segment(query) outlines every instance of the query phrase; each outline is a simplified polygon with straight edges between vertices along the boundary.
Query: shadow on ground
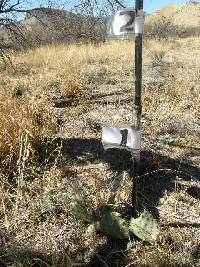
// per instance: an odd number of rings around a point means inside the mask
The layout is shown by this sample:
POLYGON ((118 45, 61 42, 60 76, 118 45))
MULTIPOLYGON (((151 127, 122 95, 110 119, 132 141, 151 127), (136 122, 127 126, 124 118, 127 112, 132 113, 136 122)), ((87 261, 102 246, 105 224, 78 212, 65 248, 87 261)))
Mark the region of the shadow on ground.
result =
POLYGON ((0 267, 16 266, 25 267, 31 266, 34 267, 65 267, 72 266, 69 258, 66 253, 62 253, 55 255, 51 255, 23 248, 19 245, 16 244, 11 247, 9 247, 4 250, 0 251, 0 267))
MULTIPOLYGON (((180 159, 172 159, 163 155, 145 150, 141 152, 141 162, 139 184, 139 199, 138 212, 145 208, 151 211, 154 215, 158 217, 157 206, 165 191, 174 191, 177 187, 176 178, 178 176, 185 180, 191 180, 191 177, 199 178, 199 169, 191 164, 182 161, 180 166, 180 159), (148 196, 147 200, 144 196, 148 196)), ((49 165, 53 161, 53 157, 48 157, 48 154, 55 155, 49 152, 54 151, 56 147, 62 147, 62 153, 65 163, 74 162, 74 164, 87 165, 89 160, 92 164, 97 161, 109 163, 111 169, 119 173, 123 171, 126 171, 132 174, 133 166, 130 153, 125 150, 119 150, 115 149, 104 151, 103 147, 100 141, 95 139, 70 139, 64 140, 59 138, 54 141, 48 149, 43 148, 41 158, 41 160, 45 158, 49 158, 49 165)), ((114 241, 108 239, 107 243, 96 251, 87 266, 89 267, 108 266, 126 266, 127 259, 126 256, 126 249, 127 243, 120 241, 114 241)), ((52 259, 57 257, 54 255, 45 255, 28 251, 23 251, 18 248, 14 253, 17 258, 28 259, 30 260, 32 266, 67 266, 67 259, 63 258, 57 262, 57 265, 53 263, 52 259)), ((192 187, 186 192, 195 198, 200 198, 199 188, 192 187)), ((3 263, 3 260, 0 256, 0 266, 8 266, 3 263)), ((181 223, 180 227, 188 226, 181 223)), ((194 225, 194 227, 199 227, 200 225, 194 225)))
POLYGON ((91 259, 87 267, 98 267, 125 266, 128 264, 127 259, 126 253, 125 253, 127 246, 127 242, 124 241, 114 240, 115 241, 108 239, 106 245, 103 246, 98 249, 95 254, 91 259))
MULTIPOLYGON (((141 152, 141 160, 139 186, 139 199, 138 212, 144 209, 144 207, 152 212, 154 216, 159 217, 157 209, 158 204, 165 191, 172 191, 177 190, 177 177, 180 177, 185 180, 191 180, 192 177, 197 178, 199 177, 199 169, 186 162, 181 161, 181 166, 180 163, 180 159, 172 159, 163 155, 145 150, 141 152), (143 196, 148 196, 146 201, 143 196)), ((132 174, 133 166, 130 153, 124 149, 124 151, 116 149, 105 151, 104 150, 101 142, 95 139, 70 139, 63 142, 63 153, 72 159, 79 162, 79 164, 87 164, 88 159, 87 159, 86 155, 92 155, 91 161, 95 162, 96 160, 109 163, 112 170, 119 172, 126 171, 132 174)), ((106 245, 98 249, 88 265, 88 266, 126 266, 126 255, 125 251, 126 247, 126 243, 118 242, 114 242, 109 239, 106 245)), ((195 188, 188 189, 188 194, 194 197, 199 197, 199 191, 195 188)), ((179 226, 184 228, 184 223, 179 226)), ((198 227, 199 225, 194 225, 194 227, 198 227)))
MULTIPOLYGON (((147 195, 153 206, 157 206, 160 199, 165 191, 174 191, 177 184, 176 178, 179 177, 184 180, 188 180, 194 179, 199 180, 200 176, 200 169, 185 161, 180 158, 174 159, 168 157, 151 151, 143 150, 141 153, 141 159, 139 185, 139 191, 147 195)), ((64 140, 58 139, 55 141, 57 144, 62 143, 63 149, 62 153, 66 156, 66 159, 70 161, 72 160, 78 164, 83 165, 87 165, 89 160, 92 164, 97 161, 109 163, 111 169, 119 173, 123 171, 131 172, 133 169, 133 164, 130 153, 126 150, 112 149, 105 151, 100 141, 96 139, 72 139, 64 140)), ((199 188, 190 187, 187 193, 196 198, 199 198, 199 188)))

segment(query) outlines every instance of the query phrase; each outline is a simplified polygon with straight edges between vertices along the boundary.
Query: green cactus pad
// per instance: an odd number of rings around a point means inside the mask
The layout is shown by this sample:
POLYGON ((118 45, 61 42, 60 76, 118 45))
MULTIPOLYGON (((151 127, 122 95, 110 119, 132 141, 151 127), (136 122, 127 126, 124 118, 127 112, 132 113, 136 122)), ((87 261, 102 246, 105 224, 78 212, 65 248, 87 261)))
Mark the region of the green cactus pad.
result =
POLYGON ((94 218, 93 212, 88 210, 86 204, 80 200, 75 200, 75 201, 71 203, 71 210, 74 216, 77 218, 89 223, 93 223, 95 219, 94 218))
POLYGON ((152 242, 156 240, 160 231, 158 223, 148 211, 144 211, 140 216, 140 217, 136 219, 132 219, 130 223, 129 230, 135 235, 142 240, 150 242, 152 242))
POLYGON ((124 172, 121 173, 121 174, 116 177, 112 184, 111 189, 111 193, 108 200, 108 205, 114 205, 115 203, 115 198, 118 191, 121 186, 123 185, 125 178, 124 172))
POLYGON ((115 239, 125 239, 129 238, 129 230, 127 222, 123 219, 119 213, 115 212, 108 212, 104 214, 103 215, 100 221, 99 230, 100 231, 111 237, 115 239))

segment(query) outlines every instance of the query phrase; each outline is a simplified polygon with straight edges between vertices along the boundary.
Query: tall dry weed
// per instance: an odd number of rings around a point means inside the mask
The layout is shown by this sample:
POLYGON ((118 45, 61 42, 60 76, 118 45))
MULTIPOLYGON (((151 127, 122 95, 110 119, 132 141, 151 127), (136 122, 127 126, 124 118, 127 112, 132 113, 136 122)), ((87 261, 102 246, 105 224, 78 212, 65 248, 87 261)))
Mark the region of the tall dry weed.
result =
POLYGON ((0 90, 0 125, 1 129, 0 136, 0 157, 2 160, 3 165, 9 167, 10 162, 17 162, 22 156, 26 160, 33 158, 36 146, 40 142, 53 131, 54 127, 54 117, 51 112, 51 109, 47 101, 43 98, 38 98, 31 96, 22 96, 18 97, 9 92, 5 92, 4 90, 0 90))

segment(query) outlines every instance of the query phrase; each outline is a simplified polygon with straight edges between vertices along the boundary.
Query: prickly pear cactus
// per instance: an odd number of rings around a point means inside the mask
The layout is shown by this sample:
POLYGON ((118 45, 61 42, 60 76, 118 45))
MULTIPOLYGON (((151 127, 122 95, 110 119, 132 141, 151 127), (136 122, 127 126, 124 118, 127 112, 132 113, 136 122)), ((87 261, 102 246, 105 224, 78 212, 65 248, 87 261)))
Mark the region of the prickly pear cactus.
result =
POLYGON ((123 219, 119 213, 115 212, 109 211, 109 209, 104 209, 99 220, 95 220, 95 216, 89 211, 87 209, 85 205, 79 201, 76 201, 71 204, 71 209, 72 213, 76 216, 76 218, 83 220, 86 222, 90 223, 86 233, 89 236, 96 231, 101 232, 115 239, 125 239, 129 237, 129 230, 128 223, 123 219))
POLYGON ((150 242, 152 242, 156 240, 158 236, 159 232, 159 227, 158 223, 149 212, 145 210, 140 216, 139 218, 135 219, 131 219, 130 225, 129 228, 130 231, 142 240, 150 242))
POLYGON ((95 222, 95 223, 90 224, 87 229, 85 233, 87 237, 90 237, 94 235, 99 228, 99 222, 95 222))
POLYGON ((71 203, 71 210, 74 215, 77 218, 89 223, 93 223, 95 219, 93 213, 93 212, 88 210, 86 204, 80 200, 75 200, 75 201, 71 203))
POLYGON ((103 215, 100 221, 99 228, 100 229, 96 229, 115 239, 125 239, 129 238, 129 230, 128 223, 123 219, 119 213, 115 212, 108 212, 104 214, 103 215))
POLYGON ((86 206, 84 202, 77 200, 71 204, 71 210, 74 215, 79 219, 83 220, 86 222, 90 223, 90 224, 86 232, 86 234, 90 236, 95 232, 101 232, 115 239, 128 239, 131 232, 140 239, 145 241, 152 242, 156 240, 159 233, 159 227, 158 223, 148 211, 144 211, 139 218, 135 219, 131 219, 130 225, 126 220, 122 218, 120 213, 114 212, 108 207, 102 209, 98 218, 95 216, 93 211, 89 211, 86 206))
POLYGON ((123 171, 121 174, 117 176, 115 180, 113 182, 111 188, 111 192, 110 196, 108 200, 108 205, 114 205, 115 203, 115 198, 117 193, 119 189, 123 184, 125 179, 125 175, 123 171))

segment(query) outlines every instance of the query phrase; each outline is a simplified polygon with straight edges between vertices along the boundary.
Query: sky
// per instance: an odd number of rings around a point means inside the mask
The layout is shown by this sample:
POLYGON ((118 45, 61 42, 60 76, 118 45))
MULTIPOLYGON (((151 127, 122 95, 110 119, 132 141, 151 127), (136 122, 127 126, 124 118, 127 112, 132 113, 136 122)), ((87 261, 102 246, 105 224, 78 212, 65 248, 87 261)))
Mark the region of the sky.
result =
MULTIPOLYGON (((147 13, 151 13, 162 8, 162 7, 172 4, 181 4, 186 2, 186 0, 144 0, 144 9, 147 13)), ((131 2, 133 1, 129 1, 130 6, 131 4, 131 2)))
MULTIPOLYGON (((152 11, 158 10, 163 7, 170 4, 183 3, 184 3, 188 0, 144 0, 144 9, 149 13, 154 12, 152 11)), ((21 2, 27 3, 28 5, 35 2, 35 4, 31 4, 34 6, 37 5, 37 6, 41 4, 48 3, 48 0, 37 0, 33 1, 29 0, 24 0, 21 2)), ((58 5, 58 3, 62 5, 64 3, 70 3, 70 5, 75 4, 76 4, 80 1, 76 0, 59 0, 55 1, 58 5)), ((130 7, 135 5, 135 0, 128 0, 124 1, 127 2, 129 6, 130 7)), ((15 0, 10 0, 9 2, 14 3, 17 1, 15 0)), ((54 2, 53 0, 52 2, 54 2)), ((200 0, 199 1, 200 3, 200 0)))
MULTIPOLYGON (((144 0, 144 10, 148 13, 152 13, 157 10, 161 9, 163 7, 172 4, 182 4, 188 1, 186 0, 144 0)), ((35 8, 36 7, 42 6, 46 6, 49 1, 47 0, 34 0, 36 1, 30 0, 21 0, 23 4, 23 7, 35 8)), ((55 7, 60 8, 58 7, 62 8, 64 5, 66 10, 67 8, 69 11, 70 7, 71 7, 81 2, 79 1, 81 0, 54 0, 51 2, 55 2, 56 3, 55 7)), ((135 5, 135 0, 128 0, 124 1, 129 5, 126 7, 134 7, 135 5)), ((9 0, 10 3, 16 3, 17 0, 9 0)), ((200 0, 198 1, 199 3, 200 1, 200 0)))
MULTIPOLYGON (((151 13, 162 8, 163 7, 172 4, 181 4, 187 2, 187 0, 144 0, 144 9, 147 13, 151 13)), ((56 2, 65 3, 69 2, 73 3, 77 3, 80 1, 78 0, 74 0, 68 1, 64 0, 56 1, 56 2)), ((129 7, 134 6, 135 6, 135 0, 126 0, 126 3, 127 1, 129 7)), ((41 0, 41 2, 45 2, 43 1, 41 0)), ((200 0, 199 1, 200 3, 200 0)))

